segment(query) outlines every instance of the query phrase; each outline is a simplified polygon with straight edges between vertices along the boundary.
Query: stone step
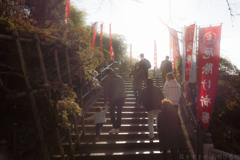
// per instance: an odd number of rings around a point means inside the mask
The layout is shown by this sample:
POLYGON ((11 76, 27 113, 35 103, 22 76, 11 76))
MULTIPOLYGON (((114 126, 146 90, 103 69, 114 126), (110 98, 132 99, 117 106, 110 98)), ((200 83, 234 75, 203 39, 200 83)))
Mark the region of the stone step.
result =
MULTIPOLYGON (((121 118, 125 118, 138 117, 147 117, 147 112, 145 111, 136 111, 132 112, 122 112, 121 116, 123 117, 121 118)), ((85 117, 89 117, 95 113, 96 112, 87 112, 86 114, 85 112, 85 117)), ((106 118, 110 118, 110 116, 109 111, 106 115, 106 118)))
MULTIPOLYGON (((133 81, 133 77, 122 77, 123 81, 133 81)), ((157 81, 158 79, 158 81, 163 79, 159 78, 152 78, 153 81, 157 81)))
MULTIPOLYGON (((142 107, 138 106, 123 106, 122 111, 124 112, 131 111, 129 112, 142 111, 146 111, 146 109, 145 108, 141 106, 142 107)), ((87 111, 91 112, 95 112, 97 107, 98 106, 94 106, 92 107, 87 111)), ((106 109, 104 108, 106 107, 102 106, 101 105, 102 109, 106 109)))
MULTIPOLYGON (((107 132, 101 132, 100 135, 100 140, 103 141, 107 141, 116 140, 120 141, 135 140, 149 140, 149 132, 122 132, 120 127, 120 132, 116 134, 109 133, 107 132)), ((92 133, 87 132, 85 135, 84 139, 87 140, 94 140, 96 135, 95 132, 90 132, 92 133)), ((154 140, 158 140, 158 134, 155 130, 154 135, 154 140)), ((74 133, 70 134, 75 138, 76 134, 74 133)))
MULTIPOLYGON (((135 102, 136 98, 134 97, 126 97, 125 102, 135 102)), ((104 102, 104 98, 102 97, 98 98, 99 99, 95 102, 104 102)))
POLYGON ((105 150, 105 148, 100 149, 95 152, 84 152, 79 151, 76 155, 75 159, 83 159, 81 158, 86 157, 90 158, 91 156, 91 159, 96 157, 100 158, 104 157, 104 159, 110 159, 114 160, 119 159, 119 160, 126 159, 138 160, 139 158, 140 160, 147 159, 161 159, 160 153, 161 153, 158 148, 154 147, 155 148, 150 147, 152 148, 126 148, 122 149, 122 148, 111 150, 105 150), (147 155, 149 156, 146 156, 147 155))
MULTIPOLYGON (((125 102, 124 105, 127 106, 136 106, 135 101, 131 101, 133 102, 125 102)), ((92 105, 97 106, 104 106, 104 102, 103 101, 101 102, 97 101, 92 105)))
POLYGON ((96 151, 101 150, 101 148, 103 148, 107 150, 113 149, 115 150, 122 149, 122 150, 130 148, 135 148, 136 150, 136 146, 138 149, 149 148, 156 149, 156 151, 159 147, 159 140, 155 140, 151 141, 147 140, 135 140, 117 141, 114 140, 110 141, 103 141, 101 140, 97 141, 87 140, 83 140, 81 143, 80 148, 82 148, 82 152, 86 151, 90 149, 94 149, 96 151))
MULTIPOLYGON (((127 98, 135 98, 133 91, 132 93, 127 93, 127 98)), ((103 93, 100 97, 100 98, 104 98, 104 94, 103 93)))
MULTIPOLYGON (((158 150, 152 151, 143 151, 139 150, 135 152, 128 151, 122 152, 112 152, 94 153, 92 154, 88 152, 85 153, 77 152, 75 156, 75 160, 124 160, 148 160, 146 159, 153 160, 160 160, 162 159, 162 155, 158 150)), ((54 155, 55 156, 50 158, 53 160, 61 160, 60 155, 54 155)), ((168 160, 171 160, 171 156, 168 152, 168 160)), ((65 153, 65 157, 67 158, 67 156, 65 153)))
MULTIPOLYGON (((148 118, 146 117, 136 117, 124 118, 124 116, 121 120, 121 123, 124 124, 148 124, 148 118)), ((106 121, 108 121, 104 124, 111 124, 111 120, 110 118, 106 118, 106 121)), ((89 125, 94 123, 92 122, 94 121, 85 121, 86 126, 88 123, 89 125)))
MULTIPOLYGON (((132 131, 137 132, 148 132, 148 124, 121 124, 121 129, 120 127, 121 132, 128 132, 132 131)), ((101 127, 101 132, 106 133, 104 132, 108 132, 113 128, 111 123, 109 124, 105 124, 105 122, 102 128, 101 127)), ((96 129, 94 124, 91 125, 87 124, 89 125, 85 125, 85 128, 86 132, 93 133, 95 133, 96 129)), ((83 126, 81 125, 77 126, 80 128, 83 126)), ((154 124, 154 127, 156 127, 156 124, 154 124)))
MULTIPOLYGON (((161 160, 162 158, 162 156, 158 150, 154 150, 144 149, 143 150, 139 150, 131 151, 133 150, 123 151, 115 151, 117 152, 111 151, 100 152, 88 153, 78 153, 75 157, 76 160, 90 160, 88 159, 95 160, 132 160, 147 160, 145 159, 154 160, 161 160)), ((169 156, 170 158, 170 155, 169 156)))

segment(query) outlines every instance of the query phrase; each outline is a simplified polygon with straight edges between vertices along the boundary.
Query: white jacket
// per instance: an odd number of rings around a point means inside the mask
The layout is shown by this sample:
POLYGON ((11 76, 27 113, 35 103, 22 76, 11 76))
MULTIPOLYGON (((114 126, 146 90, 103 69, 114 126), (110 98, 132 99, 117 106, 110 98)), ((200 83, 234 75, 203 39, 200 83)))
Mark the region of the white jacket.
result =
POLYGON ((104 122, 102 123, 106 122, 105 116, 106 112, 107 114, 108 108, 107 108, 101 112, 98 112, 93 115, 87 119, 92 120, 94 120, 94 124, 100 123, 104 122))
POLYGON ((163 93, 166 98, 167 99, 171 101, 172 103, 172 105, 178 105, 179 103, 179 102, 181 95, 181 87, 175 80, 171 80, 167 82, 166 82, 163 88, 163 93))

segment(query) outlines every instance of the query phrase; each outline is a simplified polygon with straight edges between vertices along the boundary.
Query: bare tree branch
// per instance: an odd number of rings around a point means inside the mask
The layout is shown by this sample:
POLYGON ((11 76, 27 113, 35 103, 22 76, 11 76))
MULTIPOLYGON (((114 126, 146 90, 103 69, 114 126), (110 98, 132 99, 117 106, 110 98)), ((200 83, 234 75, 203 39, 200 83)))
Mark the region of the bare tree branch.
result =
POLYGON ((226 0, 226 1, 228 5, 228 9, 230 13, 232 24, 232 28, 233 26, 233 20, 234 16, 232 12, 232 10, 228 1, 229 0, 226 0))

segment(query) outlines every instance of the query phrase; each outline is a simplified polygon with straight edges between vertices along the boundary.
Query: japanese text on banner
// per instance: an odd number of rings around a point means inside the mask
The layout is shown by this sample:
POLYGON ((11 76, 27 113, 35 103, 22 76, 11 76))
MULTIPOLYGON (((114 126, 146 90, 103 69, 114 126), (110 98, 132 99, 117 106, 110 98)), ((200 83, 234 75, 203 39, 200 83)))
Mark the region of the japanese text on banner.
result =
POLYGON ((185 39, 185 57, 182 58, 185 58, 185 63, 184 67, 185 65, 184 71, 185 69, 185 84, 184 88, 185 96, 186 97, 185 100, 185 104, 187 104, 188 98, 187 100, 188 86, 190 74, 191 65, 192 57, 193 47, 193 43, 196 31, 195 33, 195 24, 194 24, 192 25, 191 25, 187 27, 186 26, 185 39))
POLYGON ((201 28, 199 30, 199 43, 198 64, 198 70, 197 74, 198 74, 197 85, 198 89, 197 92, 197 119, 202 121, 203 123, 203 128, 205 131, 208 127, 214 104, 216 94, 218 79, 219 66, 220 50, 221 27, 222 26, 215 26, 217 27, 213 27, 201 28))

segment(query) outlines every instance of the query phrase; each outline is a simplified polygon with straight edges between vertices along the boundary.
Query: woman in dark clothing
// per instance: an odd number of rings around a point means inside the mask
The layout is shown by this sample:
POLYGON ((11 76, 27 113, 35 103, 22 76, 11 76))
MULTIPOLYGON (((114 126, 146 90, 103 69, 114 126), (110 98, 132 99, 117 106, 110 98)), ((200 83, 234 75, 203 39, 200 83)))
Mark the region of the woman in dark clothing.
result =
POLYGON ((182 133, 180 119, 178 114, 176 110, 172 107, 171 102, 172 101, 167 100, 163 100, 163 106, 162 112, 159 113, 158 118, 158 124, 157 122, 158 129, 159 143, 160 151, 163 151, 163 159, 166 160, 167 160, 167 150, 170 149, 171 149, 171 153, 172 157, 173 160, 179 160, 179 156, 178 149, 183 148, 181 147, 185 146, 183 135, 182 133))
POLYGON ((135 103, 138 104, 139 104, 139 95, 142 88, 142 84, 143 80, 145 84, 145 82, 146 76, 145 78, 144 73, 139 64, 139 63, 138 61, 135 65, 133 70, 129 73, 129 77, 131 77, 132 74, 133 76, 133 88, 134 94, 136 98, 136 99, 135 103))

